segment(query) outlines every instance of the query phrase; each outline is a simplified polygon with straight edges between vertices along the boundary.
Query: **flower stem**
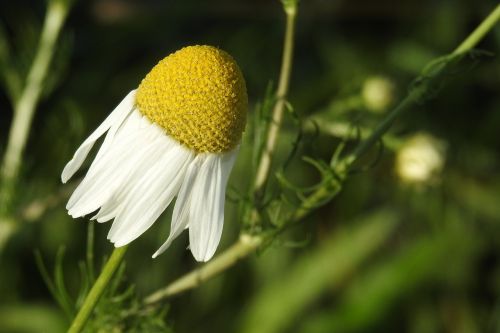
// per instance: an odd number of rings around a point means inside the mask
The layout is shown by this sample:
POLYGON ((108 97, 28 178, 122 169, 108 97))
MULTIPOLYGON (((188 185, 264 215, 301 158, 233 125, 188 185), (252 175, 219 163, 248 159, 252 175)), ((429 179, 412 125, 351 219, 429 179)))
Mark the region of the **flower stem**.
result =
POLYGON ((73 321, 67 333, 76 333, 81 332, 103 293, 108 285, 114 273, 122 261, 127 249, 127 245, 122 247, 115 248, 111 256, 105 265, 97 280, 92 287, 83 304, 73 321))
POLYGON ((3 215, 7 214, 13 194, 21 162, 21 158, 26 144, 35 110, 43 89, 43 84, 47 76, 51 61, 54 54, 55 45, 70 7, 69 1, 52 0, 48 2, 48 6, 41 35, 37 51, 27 77, 25 85, 18 99, 14 101, 14 115, 8 138, 8 142, 0 170, 0 177, 2 181, 2 185, 0 189, 0 205, 4 211, 0 212, 3 215))
POLYGON ((263 242, 263 237, 251 235, 242 234, 237 242, 224 252, 213 260, 204 265, 200 268, 189 273, 171 283, 166 287, 157 291, 145 298, 144 303, 148 304, 155 303, 171 296, 196 287, 205 281, 224 271, 228 268, 232 266, 241 259, 244 258, 255 251, 263 242))
POLYGON ((272 119, 267 133, 265 146, 258 166, 254 184, 254 191, 256 198, 262 195, 270 170, 272 157, 277 141, 283 118, 289 86, 292 64, 294 39, 295 23, 297 10, 297 6, 296 2, 292 2, 284 6, 286 17, 286 27, 284 39, 282 59, 280 75, 278 87, 276 94, 277 99, 272 112, 272 119))
MULTIPOLYGON (((347 122, 337 121, 333 122, 320 116, 314 116, 309 118, 315 123, 310 122, 305 124, 305 130, 311 132, 318 130, 321 132, 345 141, 350 140, 352 141, 357 140, 365 140, 373 133, 373 129, 366 127, 357 127, 359 130, 359 134, 352 130, 352 124, 347 122)), ((397 150, 402 144, 404 140, 393 135, 389 134, 385 134, 383 139, 384 141, 384 146, 392 150, 397 150)))
POLYGON ((354 150, 354 151, 340 162, 336 169, 338 174, 344 174, 349 170, 353 163, 359 159, 365 152, 376 144, 389 129, 396 118, 411 107, 418 98, 418 91, 412 91, 390 112, 386 116, 375 128, 374 130, 368 138, 360 143, 354 150))
POLYGON ((468 37, 453 51, 453 54, 458 54, 466 52, 470 50, 476 46, 493 27, 497 24, 500 19, 500 5, 497 6, 468 37))

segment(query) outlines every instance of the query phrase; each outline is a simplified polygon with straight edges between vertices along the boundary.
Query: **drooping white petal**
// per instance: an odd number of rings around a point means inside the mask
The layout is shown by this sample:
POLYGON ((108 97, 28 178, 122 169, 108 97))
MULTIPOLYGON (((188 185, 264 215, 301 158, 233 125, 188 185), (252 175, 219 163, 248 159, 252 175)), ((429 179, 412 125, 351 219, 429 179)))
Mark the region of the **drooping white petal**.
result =
POLYGON ((189 230, 190 248, 193 255, 197 261, 208 261, 214 254, 220 240, 224 218, 224 212, 225 194, 228 178, 234 164, 238 149, 225 154, 206 154, 206 158, 200 169, 193 186, 190 209, 189 224, 189 230))
POLYGON ((163 140, 158 138, 151 142, 147 148, 137 152, 133 162, 134 164, 130 171, 127 175, 125 180, 121 182, 115 190, 113 195, 102 205, 100 211, 91 219, 100 222, 105 222, 115 218, 118 212, 121 208, 123 204, 123 200, 133 187, 141 178, 144 174, 148 173, 152 165, 156 163, 161 156, 157 153, 162 150, 163 140))
MULTIPOLYGON (((126 136, 117 137, 114 141, 112 148, 105 152, 100 159, 94 161, 86 176, 74 192, 68 201, 67 208, 70 215, 74 217, 79 217, 87 214, 95 210, 101 206, 114 194, 116 190, 134 170, 137 162, 141 155, 148 151, 148 147, 154 138, 151 139, 147 129, 140 129, 126 136)), ((141 123, 141 119, 130 118, 126 121, 141 123)))
POLYGON ((100 160, 101 163, 95 166, 96 172, 89 172, 73 193, 68 202, 66 207, 70 215, 76 218, 88 214, 95 210, 105 202, 113 193, 114 188, 118 186, 120 181, 125 175, 124 168, 120 168, 127 163, 127 157, 129 157, 125 150, 127 141, 123 143, 120 147, 114 147, 113 152, 107 155, 105 159, 100 160))
MULTIPOLYGON (((148 119, 141 114, 135 107, 132 112, 127 115, 121 124, 117 124, 111 127, 106 135, 105 139, 87 173, 93 173, 95 166, 99 164, 101 159, 108 154, 119 144, 131 136, 137 135, 138 130, 144 129, 150 123, 148 119)), ((147 136, 148 131, 144 131, 147 134, 143 134, 139 137, 144 138, 147 136)))
POLYGON ((66 183, 79 168, 83 162, 96 141, 109 129, 113 126, 119 126, 132 110, 135 102, 135 90, 132 90, 113 111, 101 124, 82 144, 77 150, 71 160, 66 165, 61 175, 61 179, 63 183, 66 183))
POLYGON ((132 178, 132 182, 125 184, 124 191, 117 194, 115 200, 119 202, 118 206, 113 213, 115 219, 108 233, 107 239, 112 240, 117 233, 123 226, 127 219, 123 218, 118 218, 118 216, 123 216, 124 212, 130 212, 132 205, 136 205, 144 194, 144 191, 149 191, 151 182, 162 173, 165 161, 164 156, 170 152, 174 144, 174 141, 165 136, 165 139, 154 154, 148 157, 148 159, 142 173, 138 174, 132 178))
POLYGON ((137 167, 152 160, 156 160, 156 154, 163 145, 165 134, 156 126, 152 124, 135 109, 121 127, 113 140, 109 149, 98 158, 95 159, 83 180, 71 196, 66 207, 70 216, 79 217, 88 214, 103 206, 107 205, 121 193, 123 188, 137 171, 137 167))
MULTIPOLYGON (((115 217, 123 203, 123 199, 133 186, 142 176, 148 172, 152 165, 158 161, 165 146, 165 134, 162 129, 150 122, 146 117, 140 116, 140 122, 133 121, 137 123, 136 129, 134 129, 124 137, 133 136, 137 136, 135 146, 130 146, 127 153, 131 155, 128 159, 126 165, 122 166, 123 170, 117 170, 117 174, 122 174, 121 180, 113 189, 113 193, 103 202, 99 211, 92 219, 101 222, 109 221, 115 217), (133 134, 134 130, 138 135, 133 134)), ((133 113, 141 115, 137 110, 133 113)), ((122 135, 120 133, 115 141, 122 135)))
POLYGON ((193 185, 201 165, 205 159, 205 155, 197 155, 193 160, 188 167, 183 181, 177 197, 172 216, 170 233, 168 238, 160 248, 154 253, 152 257, 155 258, 166 250, 171 245, 172 241, 180 235, 184 229, 186 229, 189 223, 189 215, 193 185))
POLYGON ((194 157, 194 153, 190 150, 176 143, 168 152, 163 155, 155 167, 130 191, 130 195, 124 199, 123 208, 116 217, 112 227, 117 226, 114 230, 110 230, 109 238, 117 247, 125 245, 137 238, 150 227, 167 207, 178 192, 188 166, 194 157))

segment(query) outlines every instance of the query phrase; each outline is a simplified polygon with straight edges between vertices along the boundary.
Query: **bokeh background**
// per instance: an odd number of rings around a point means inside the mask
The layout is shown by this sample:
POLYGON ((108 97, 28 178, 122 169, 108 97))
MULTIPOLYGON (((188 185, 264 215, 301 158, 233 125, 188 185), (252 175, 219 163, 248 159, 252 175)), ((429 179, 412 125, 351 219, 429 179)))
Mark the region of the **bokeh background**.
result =
MULTIPOLYGON (((446 86, 430 101, 414 108, 398 120, 387 137, 381 157, 373 150, 349 179, 340 195, 266 248, 194 290, 181 294, 162 304, 164 323, 153 330, 186 332, 500 332, 500 60, 500 26, 496 27, 479 47, 493 53, 488 56, 477 55, 449 77, 446 86)), ((86 258, 87 219, 72 220, 63 208, 73 185, 61 186, 59 174, 80 143, 161 58, 188 44, 208 44, 220 47, 234 56, 245 75, 251 105, 250 120, 269 83, 278 81, 285 18, 279 0, 158 1, 95 0, 75 2, 60 39, 43 98, 39 103, 25 153, 13 211, 15 225, 3 238, 0 248, 0 332, 60 332, 68 325, 67 318, 49 292, 36 265, 34 251, 39 248, 51 276, 59 249, 65 247, 62 269, 69 293, 74 297, 81 285, 78 263, 86 258)), ((288 178, 305 187, 318 179, 317 171, 301 161, 299 155, 328 160, 353 127, 368 131, 406 94, 410 83, 431 60, 452 51, 495 6, 497 1, 439 0, 372 1, 302 0, 299 7, 294 61, 289 100, 302 122, 304 134, 297 153, 285 172, 288 178)), ((126 256, 125 287, 133 283, 138 300, 198 266, 187 250, 187 235, 182 235, 166 253, 153 261, 150 256, 168 235, 170 208, 149 232, 133 243, 126 256)), ((0 1, 0 20, 4 41, 11 54, 10 68, 25 74, 32 61, 46 7, 44 1, 0 1)), ((232 193, 244 192, 248 185, 251 141, 244 137, 242 153, 231 179, 232 193)), ((240 229, 237 204, 228 199, 225 229, 218 254, 236 240, 240 229)), ((297 133, 297 122, 290 117, 285 123, 277 152, 276 167, 286 161, 297 133)), ((0 151, 4 152, 13 110, 4 86, 0 92, 0 151)), ((112 248, 105 238, 109 225, 95 226, 95 257, 98 266, 112 248)), ((99 327, 102 332, 142 331, 111 320, 99 327)))

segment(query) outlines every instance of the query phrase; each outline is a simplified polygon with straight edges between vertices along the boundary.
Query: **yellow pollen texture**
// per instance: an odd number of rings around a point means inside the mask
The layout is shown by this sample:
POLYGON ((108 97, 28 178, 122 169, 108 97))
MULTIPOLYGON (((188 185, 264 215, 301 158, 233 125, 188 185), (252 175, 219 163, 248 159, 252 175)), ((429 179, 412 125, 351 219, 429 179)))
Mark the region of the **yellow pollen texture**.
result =
POLYGON ((244 78, 237 64, 229 54, 217 48, 210 46, 189 46, 179 50, 163 59, 148 73, 139 86, 136 93, 136 105, 139 111, 153 122, 165 129, 167 134, 189 148, 197 152, 219 153, 228 151, 236 147, 240 141, 245 126, 248 100, 244 78))

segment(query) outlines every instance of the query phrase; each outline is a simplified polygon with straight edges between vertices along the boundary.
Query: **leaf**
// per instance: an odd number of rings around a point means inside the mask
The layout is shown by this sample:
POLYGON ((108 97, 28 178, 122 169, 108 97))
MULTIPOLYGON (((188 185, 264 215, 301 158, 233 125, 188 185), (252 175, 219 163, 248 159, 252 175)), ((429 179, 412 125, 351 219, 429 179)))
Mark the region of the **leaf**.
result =
POLYGON ((66 313, 70 315, 71 319, 74 315, 74 309, 73 302, 70 298, 66 289, 64 281, 63 266, 63 261, 65 249, 62 245, 58 250, 56 257, 56 261, 54 271, 54 281, 56 289, 59 295, 61 301, 61 305, 66 313))
POLYGON ((66 301, 58 289, 56 284, 53 281, 49 274, 45 265, 41 254, 39 250, 35 250, 35 261, 44 281, 53 297, 55 298, 59 305, 65 312, 65 313, 69 320, 73 318, 72 311, 68 307, 66 301))

